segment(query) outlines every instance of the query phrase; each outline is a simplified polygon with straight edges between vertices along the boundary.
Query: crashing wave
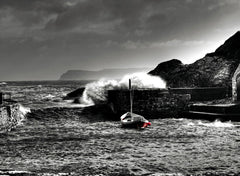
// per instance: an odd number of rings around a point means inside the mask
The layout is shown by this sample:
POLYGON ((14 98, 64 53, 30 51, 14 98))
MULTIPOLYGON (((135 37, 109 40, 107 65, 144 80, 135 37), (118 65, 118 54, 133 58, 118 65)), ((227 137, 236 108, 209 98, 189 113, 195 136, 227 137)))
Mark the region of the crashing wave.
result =
POLYGON ((3 86, 8 84, 5 82, 0 82, 0 86, 3 86))
POLYGON ((119 89, 123 89, 128 88, 128 83, 130 78, 132 81, 132 87, 135 88, 166 88, 166 84, 160 77, 148 75, 147 73, 136 73, 132 74, 129 74, 124 76, 120 81, 112 80, 101 79, 101 80, 87 84, 79 103, 91 105, 96 104, 107 101, 107 90, 119 89))
POLYGON ((19 110, 22 115, 25 116, 26 114, 31 112, 30 108, 26 107, 24 107, 24 106, 20 104, 19 106, 19 110))
POLYGON ((141 73, 137 73, 129 74, 124 76, 119 83, 120 87, 124 88, 128 88, 128 84, 130 78, 132 82, 132 87, 135 88, 166 88, 166 83, 160 77, 156 76, 152 76, 146 73, 140 72, 141 73))

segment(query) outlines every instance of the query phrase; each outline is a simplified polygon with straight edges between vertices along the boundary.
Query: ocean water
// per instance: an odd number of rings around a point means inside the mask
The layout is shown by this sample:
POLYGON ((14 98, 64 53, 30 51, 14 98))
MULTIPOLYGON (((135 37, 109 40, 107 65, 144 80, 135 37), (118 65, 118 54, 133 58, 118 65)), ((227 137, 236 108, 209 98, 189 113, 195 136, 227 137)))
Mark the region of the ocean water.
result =
POLYGON ((32 82, 8 82, 0 87, 1 91, 13 92, 13 99, 17 100, 26 108, 31 108, 32 113, 14 129, 10 131, 0 133, 0 175, 36 175, 45 176, 54 175, 58 176, 63 175, 152 175, 240 175, 240 122, 223 122, 217 121, 212 122, 200 120, 182 119, 174 119, 170 117, 166 119, 158 119, 150 120, 153 125, 144 130, 128 129, 121 128, 119 121, 110 121, 101 116, 101 112, 92 112, 81 106, 75 106, 68 102, 63 101, 62 97, 71 91, 87 83, 79 81, 72 82, 48 81, 32 82))

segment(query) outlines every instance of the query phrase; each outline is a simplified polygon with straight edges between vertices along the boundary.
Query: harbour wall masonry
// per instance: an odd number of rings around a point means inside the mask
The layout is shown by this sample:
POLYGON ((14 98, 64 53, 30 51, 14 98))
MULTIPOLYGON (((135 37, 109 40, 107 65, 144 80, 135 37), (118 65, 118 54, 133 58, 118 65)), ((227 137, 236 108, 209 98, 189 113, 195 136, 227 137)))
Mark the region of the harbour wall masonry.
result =
MULTIPOLYGON (((133 112, 144 116, 148 118, 177 118, 178 114, 188 109, 188 105, 195 101, 206 101, 225 98, 226 96, 226 89, 224 88, 172 88, 170 89, 137 89, 132 91, 133 97, 133 112)), ((129 90, 125 89, 121 89, 117 90, 108 90, 108 103, 111 107, 114 112, 118 116, 130 110, 130 94, 129 90)))
POLYGON ((191 97, 190 101, 209 101, 213 100, 226 98, 228 95, 228 91, 226 87, 199 87, 195 88, 170 88, 169 91, 170 93, 175 94, 189 94, 191 97))

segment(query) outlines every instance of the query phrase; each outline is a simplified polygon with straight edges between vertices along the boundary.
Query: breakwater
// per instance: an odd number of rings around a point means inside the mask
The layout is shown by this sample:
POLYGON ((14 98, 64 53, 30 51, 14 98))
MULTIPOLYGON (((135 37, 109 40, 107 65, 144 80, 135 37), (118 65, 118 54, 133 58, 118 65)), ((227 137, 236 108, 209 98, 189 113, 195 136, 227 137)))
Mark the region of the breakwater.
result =
MULTIPOLYGON (((190 95, 188 94, 172 94, 166 89, 138 89, 133 91, 133 112, 143 115, 148 118, 158 118, 163 117, 167 118, 176 117, 179 111, 181 111, 186 108, 187 103, 190 99, 190 95)), ((108 102, 112 108, 115 113, 120 115, 121 114, 127 111, 130 111, 130 103, 129 90, 109 90, 108 93, 108 102)))
MULTIPOLYGON (((148 118, 177 118, 180 113, 188 110, 188 106, 195 101, 201 101, 221 99, 226 97, 226 88, 205 88, 182 88, 160 89, 137 89, 133 91, 133 112, 143 115, 148 118)), ((130 101, 129 90, 125 89, 120 89, 116 90, 108 90, 108 103, 112 108, 112 109, 118 116, 126 112, 126 111, 130 111, 130 101)))
POLYGON ((196 88, 170 88, 169 90, 171 94, 189 94, 191 97, 190 101, 208 101, 220 99, 226 98, 227 95, 228 97, 228 93, 229 93, 226 87, 198 87, 196 88))

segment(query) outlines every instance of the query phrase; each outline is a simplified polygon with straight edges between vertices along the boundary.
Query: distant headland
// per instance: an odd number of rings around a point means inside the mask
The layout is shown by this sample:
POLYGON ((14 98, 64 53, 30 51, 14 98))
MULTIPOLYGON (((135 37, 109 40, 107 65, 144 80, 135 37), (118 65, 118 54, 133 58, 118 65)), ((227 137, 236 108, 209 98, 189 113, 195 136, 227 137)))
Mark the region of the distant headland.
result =
POLYGON ((137 72, 147 72, 151 69, 149 68, 116 68, 114 69, 105 69, 97 71, 79 70, 69 70, 65 73, 60 76, 60 80, 97 80, 102 78, 111 79, 118 79, 122 78, 125 74, 129 74, 137 72))

